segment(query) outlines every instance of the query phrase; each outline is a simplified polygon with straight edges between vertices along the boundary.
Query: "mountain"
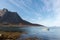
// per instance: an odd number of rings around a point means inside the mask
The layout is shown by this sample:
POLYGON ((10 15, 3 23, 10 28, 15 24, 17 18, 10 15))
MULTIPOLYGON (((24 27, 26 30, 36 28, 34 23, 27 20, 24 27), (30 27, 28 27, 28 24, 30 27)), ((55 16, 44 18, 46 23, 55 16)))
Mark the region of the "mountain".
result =
POLYGON ((41 26, 43 25, 35 24, 34 24, 22 19, 17 13, 18 12, 14 12, 8 11, 8 10, 4 8, 5 9, 0 10, 0 25, 26 25, 37 26, 41 26))

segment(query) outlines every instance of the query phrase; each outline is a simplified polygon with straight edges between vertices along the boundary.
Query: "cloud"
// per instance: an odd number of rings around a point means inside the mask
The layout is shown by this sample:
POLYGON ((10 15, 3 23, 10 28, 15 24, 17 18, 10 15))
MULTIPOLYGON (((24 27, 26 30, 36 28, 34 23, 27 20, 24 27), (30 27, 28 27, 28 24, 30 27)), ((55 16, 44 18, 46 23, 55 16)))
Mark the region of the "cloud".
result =
POLYGON ((49 19, 47 19, 42 22, 41 23, 45 25, 54 26, 60 26, 60 0, 45 0, 42 2, 44 2, 46 7, 43 9, 47 8, 46 9, 47 12, 51 10, 52 12, 51 13, 55 15, 49 19), (51 21, 51 19, 52 19, 52 20, 51 21))
POLYGON ((41 10, 40 14, 43 14, 40 17, 37 17, 37 21, 35 20, 36 23, 42 24, 47 26, 60 26, 60 0, 42 0, 43 3, 44 3, 44 7, 41 10), (44 17, 42 18, 43 15, 44 15, 44 17), (44 14, 45 13, 45 15, 44 14), (46 15, 46 16, 45 16, 46 15), (40 19, 41 18, 41 19, 40 19))
POLYGON ((16 5, 20 10, 21 8, 24 13, 27 13, 23 15, 27 15, 28 18, 25 18, 31 21, 32 22, 39 23, 37 24, 42 24, 48 26, 60 26, 60 0, 32 0, 34 1, 30 0, 24 0, 26 1, 22 0, 9 0, 12 4, 16 5), (30 19, 30 17, 31 17, 31 18, 30 19))
POLYGON ((9 0, 9 2, 11 2, 12 4, 16 5, 19 9, 22 9, 25 12, 28 13, 30 9, 30 11, 34 9, 29 6, 32 3, 30 2, 31 0, 30 1, 26 1, 26 2, 24 0, 9 0), (26 2, 28 2, 28 4, 26 2), (28 5, 29 4, 29 5, 28 5))
POLYGON ((59 26, 60 26, 60 0, 54 0, 53 3, 53 12, 55 16, 54 25, 59 26))

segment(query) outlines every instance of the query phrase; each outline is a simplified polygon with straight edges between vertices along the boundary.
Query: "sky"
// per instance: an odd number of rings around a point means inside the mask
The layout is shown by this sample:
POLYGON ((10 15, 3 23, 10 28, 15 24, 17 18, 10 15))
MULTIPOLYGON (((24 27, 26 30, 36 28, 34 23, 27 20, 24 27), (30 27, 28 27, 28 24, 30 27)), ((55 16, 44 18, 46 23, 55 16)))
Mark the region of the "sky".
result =
POLYGON ((25 20, 30 21, 28 22, 40 24, 47 26, 60 26, 60 0, 0 0, 0 9, 6 8, 7 9, 10 11, 15 12, 17 12, 19 15, 20 16, 25 20))

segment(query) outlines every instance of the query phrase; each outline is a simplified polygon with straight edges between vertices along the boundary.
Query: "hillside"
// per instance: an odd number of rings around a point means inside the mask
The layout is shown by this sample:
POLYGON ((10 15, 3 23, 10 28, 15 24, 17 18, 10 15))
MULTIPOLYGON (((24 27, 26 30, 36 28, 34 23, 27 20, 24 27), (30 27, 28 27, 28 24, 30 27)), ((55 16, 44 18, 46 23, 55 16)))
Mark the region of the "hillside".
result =
POLYGON ((4 8, 5 9, 0 10, 0 25, 26 25, 37 26, 41 26, 43 25, 35 24, 31 23, 23 19, 19 16, 17 12, 13 12, 9 11, 8 10, 4 8))

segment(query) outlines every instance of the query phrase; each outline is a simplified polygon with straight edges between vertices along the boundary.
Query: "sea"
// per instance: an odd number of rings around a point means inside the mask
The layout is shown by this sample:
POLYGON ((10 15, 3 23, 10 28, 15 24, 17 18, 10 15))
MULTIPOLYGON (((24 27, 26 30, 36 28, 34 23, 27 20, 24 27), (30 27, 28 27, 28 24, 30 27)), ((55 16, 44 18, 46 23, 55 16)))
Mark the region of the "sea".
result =
POLYGON ((60 27, 24 27, 21 29, 25 29, 27 33, 25 34, 23 34, 20 36, 21 37, 16 40, 25 40, 27 38, 34 38, 34 37, 39 39, 37 40, 42 40, 40 39, 45 40, 60 40, 60 27))

